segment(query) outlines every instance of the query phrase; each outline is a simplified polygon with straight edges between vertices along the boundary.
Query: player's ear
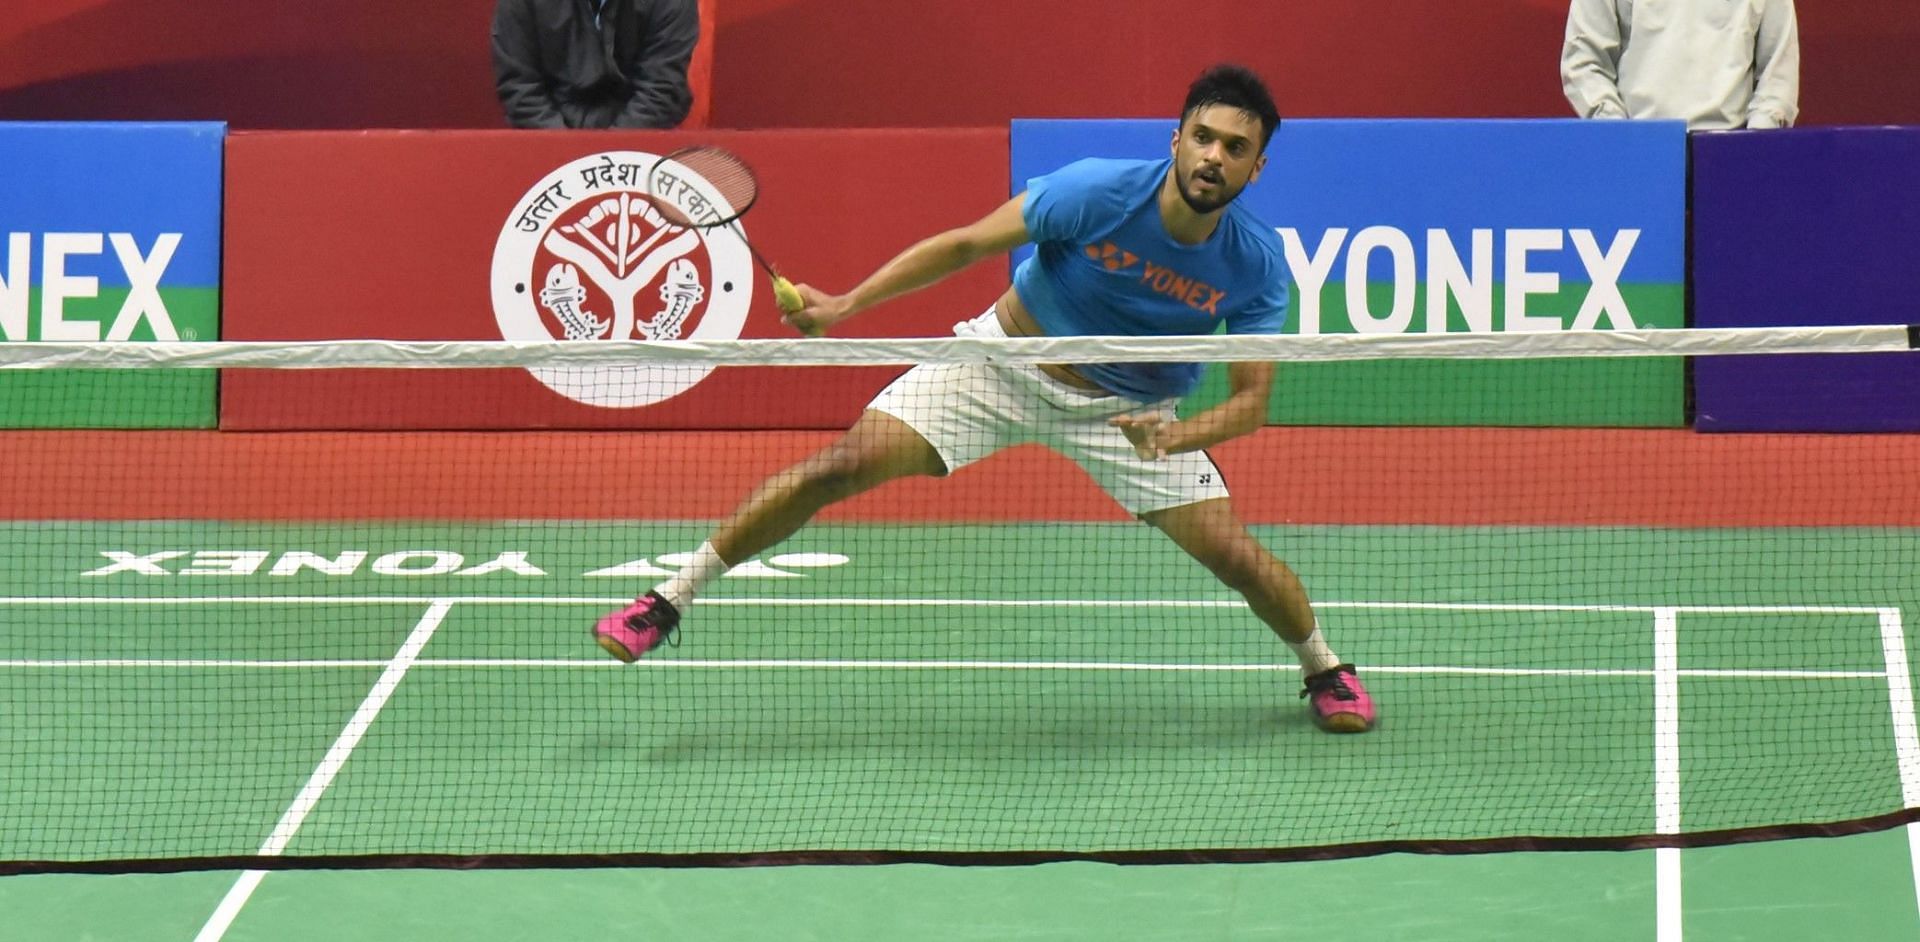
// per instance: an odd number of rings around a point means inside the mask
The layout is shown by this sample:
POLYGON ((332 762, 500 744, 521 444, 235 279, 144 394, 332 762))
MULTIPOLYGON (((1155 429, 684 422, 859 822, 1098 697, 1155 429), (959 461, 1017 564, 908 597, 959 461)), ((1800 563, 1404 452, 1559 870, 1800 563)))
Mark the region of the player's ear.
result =
POLYGON ((1184 117, 1182 121, 1176 124, 1173 130, 1170 142, 1170 153, 1177 153, 1178 148, 1184 124, 1184 117))
POLYGON ((1263 152, 1256 160, 1248 179, 1248 184, 1252 184, 1258 180, 1267 162, 1267 155, 1263 152))

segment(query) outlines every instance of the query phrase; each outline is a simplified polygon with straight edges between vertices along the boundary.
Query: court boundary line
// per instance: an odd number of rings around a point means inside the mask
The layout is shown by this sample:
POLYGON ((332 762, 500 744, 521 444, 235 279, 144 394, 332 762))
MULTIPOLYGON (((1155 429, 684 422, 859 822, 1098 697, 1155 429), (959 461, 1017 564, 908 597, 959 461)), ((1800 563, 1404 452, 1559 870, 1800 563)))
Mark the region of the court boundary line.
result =
MULTIPOLYGON (((1678 611, 1668 608, 1655 610, 1652 642, 1654 810, 1656 834, 1667 835, 1681 834, 1681 780, 1678 611)), ((1680 942, 1683 935, 1682 876, 1680 850, 1674 846, 1655 849, 1656 942, 1680 942)))
MULTIPOLYGON (((1920 724, 1916 723, 1910 668, 1900 608, 1890 607, 1880 610, 1879 621, 1903 804, 1909 807, 1920 805, 1920 724)), ((1910 821, 1905 827, 1909 853, 1909 863, 1916 894, 1916 902, 1920 904, 1920 826, 1910 821)))
MULTIPOLYGON (((453 607, 451 602, 434 602, 420 618, 299 791, 256 853, 259 858, 280 856, 342 768, 453 607)), ((219 942, 266 874, 262 869, 244 870, 195 937, 195 942, 219 942)))
MULTIPOLYGON (((416 658, 415 668, 455 667, 462 668, 487 667, 594 669, 823 669, 974 670, 1025 670, 1231 673, 1293 673, 1301 669, 1295 664, 1183 664, 1130 662, 784 659, 653 659, 627 664, 607 659, 450 658, 416 658)), ((248 660, 160 658, 153 659, 109 658, 105 659, 0 659, 0 669, 144 668, 151 669, 369 669, 389 663, 380 659, 248 660)), ((1442 665, 1367 665, 1368 673, 1415 675, 1540 676, 1639 678, 1659 676, 1654 669, 1474 667, 1442 665)), ((1883 670, 1677 669, 1677 677, 1720 679, 1885 679, 1883 670)))
MULTIPOLYGON (((648 669, 733 668, 1140 670, 1144 671, 1297 671, 1294 665, 1172 665, 1139 663, 774 659, 657 659, 626 666, 609 660, 461 659, 421 659, 418 666, 616 668, 633 666, 648 669)), ((359 604, 602 605, 623 603, 625 598, 561 596, 363 596, 42 597, 0 597, 0 605, 359 604)), ((1316 601, 1317 608, 1392 610, 1642 613, 1707 614, 1883 614, 1888 608, 1875 606, 1702 605, 1698 606, 1656 606, 1593 604, 1368 601, 1316 601)), ((1243 608, 1240 600, 995 600, 973 599, 716 598, 704 600, 702 605, 763 606, 969 607, 1074 608, 1090 607, 1243 608)), ((176 659, 0 659, 0 668, 154 667, 176 668, 373 667, 385 662, 359 659, 320 659, 300 661, 247 661, 176 659)), ((1519 668, 1369 665, 1368 672, 1510 676, 1653 676, 1653 671, 1639 669, 1519 668)), ((1679 670, 1682 677, 1847 679, 1883 677, 1881 671, 1826 671, 1775 669, 1679 670)))
MULTIPOLYGON (((461 605, 620 605, 632 600, 623 596, 306 596, 115 597, 101 596, 0 597, 0 605, 144 605, 251 604, 430 605, 441 601, 461 605)), ((1668 610, 1683 614, 1831 614, 1878 615, 1889 609, 1885 606, 1859 605, 1833 606, 1779 605, 1661 605, 1573 603, 1495 603, 1315 600, 1315 608, 1389 610, 1584 612, 1655 613, 1668 610)), ((701 606, 811 607, 816 606, 881 607, 1122 608, 1244 608, 1244 600, 1086 599, 1044 599, 1040 600, 901 598, 718 598, 701 599, 701 606)))

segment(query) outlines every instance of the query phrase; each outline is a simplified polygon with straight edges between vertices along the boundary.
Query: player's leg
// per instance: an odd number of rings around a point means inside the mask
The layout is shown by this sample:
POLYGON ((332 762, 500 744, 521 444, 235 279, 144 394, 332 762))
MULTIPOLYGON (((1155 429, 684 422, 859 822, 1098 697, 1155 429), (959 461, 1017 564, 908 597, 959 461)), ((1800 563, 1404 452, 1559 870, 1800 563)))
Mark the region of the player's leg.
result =
MULTIPOLYGON (((694 563, 656 590, 677 604, 692 597, 704 580, 787 539, 822 508, 899 477, 915 475, 940 476, 976 461, 1009 444, 1008 434, 1026 409, 1023 393, 1002 370, 979 363, 918 367, 897 378, 876 397, 850 431, 830 447, 763 483, 697 553, 694 563)), ((991 306, 985 313, 955 326, 955 334, 963 336, 1001 336, 991 306)))
POLYGON ((884 412, 869 410, 834 444, 762 483, 715 533, 710 541, 714 550, 729 563, 747 560, 789 537, 821 509, 902 476, 945 474, 945 465, 933 447, 906 422, 884 412))
POLYGON ((1264 622, 1297 654, 1306 680, 1303 696, 1308 697, 1316 721, 1331 732, 1365 732, 1375 722, 1376 710, 1351 664, 1342 664, 1322 636, 1304 587, 1295 573, 1254 538, 1234 512, 1229 499, 1220 496, 1144 513, 1142 519, 1159 529, 1230 588, 1241 594, 1255 615, 1264 622))
MULTIPOLYGON (((629 663, 666 639, 704 585, 791 535, 824 507, 903 475, 939 475, 956 470, 1011 443, 1008 437, 1030 405, 1025 391, 1009 381, 1007 372, 984 364, 922 365, 906 372, 880 393, 849 432, 832 446, 762 483, 677 574, 626 608, 603 617, 594 628, 595 639, 610 653, 629 663)), ((981 336, 996 316, 993 309, 956 327, 955 334, 981 336)))
POLYGON ((837 442, 763 482, 678 572, 627 607, 601 618, 593 633, 601 647, 620 660, 632 662, 667 638, 703 587, 735 564, 749 559, 789 537, 823 508, 901 476, 943 474, 946 466, 936 451, 914 428, 895 416, 869 409, 837 442))
POLYGON ((1305 680, 1302 691, 1318 724, 1330 731, 1344 733, 1366 732, 1377 720, 1376 708, 1351 664, 1342 664, 1321 633, 1305 588, 1295 573, 1254 538, 1234 512, 1228 498, 1209 499, 1143 514, 1142 519, 1159 529, 1230 588, 1241 594, 1254 614, 1278 634, 1299 659, 1305 680))
MULTIPOLYGON (((1083 413, 1064 421, 1054 435, 1055 447, 1072 457, 1126 510, 1159 529, 1228 586, 1241 594, 1255 615, 1268 625, 1295 653, 1303 666, 1305 689, 1316 723, 1336 732, 1361 732, 1371 727, 1377 711, 1350 664, 1341 664, 1320 633, 1311 604, 1298 576, 1252 536, 1232 508, 1224 478, 1205 451, 1184 452, 1157 459, 1142 458, 1120 432, 1106 424, 1114 414, 1140 412, 1139 406, 1123 402, 1089 404, 1083 413)), ((1171 418, 1171 404, 1159 406, 1171 418)))
MULTIPOLYGON (((1230 588, 1244 596, 1253 612, 1289 644, 1307 643, 1315 628, 1315 616, 1303 585, 1294 572, 1257 541, 1233 513, 1229 499, 1221 497, 1143 514, 1142 519, 1159 529, 1230 588)), ((1303 666, 1311 671, 1324 670, 1337 662, 1314 656, 1303 656, 1303 666)))

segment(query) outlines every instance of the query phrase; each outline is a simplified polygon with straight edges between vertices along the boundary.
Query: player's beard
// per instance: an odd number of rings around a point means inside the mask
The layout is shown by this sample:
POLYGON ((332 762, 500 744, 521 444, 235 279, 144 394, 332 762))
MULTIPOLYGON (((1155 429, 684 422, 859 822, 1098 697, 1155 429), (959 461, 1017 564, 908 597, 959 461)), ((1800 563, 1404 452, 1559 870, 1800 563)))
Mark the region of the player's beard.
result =
POLYGON ((1192 172, 1182 172, 1177 165, 1175 169, 1177 190, 1182 200, 1197 214, 1205 215, 1219 210, 1233 201, 1245 187, 1234 188, 1229 184, 1224 173, 1218 170, 1214 171, 1219 178, 1217 185, 1218 195, 1215 199, 1201 199, 1191 192, 1192 172))

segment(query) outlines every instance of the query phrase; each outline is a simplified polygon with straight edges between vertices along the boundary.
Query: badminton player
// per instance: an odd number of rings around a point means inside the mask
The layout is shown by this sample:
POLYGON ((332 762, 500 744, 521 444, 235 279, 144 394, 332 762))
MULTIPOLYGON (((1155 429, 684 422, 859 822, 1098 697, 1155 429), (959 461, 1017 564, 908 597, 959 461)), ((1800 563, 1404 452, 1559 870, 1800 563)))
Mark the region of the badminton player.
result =
MULTIPOLYGON (((786 539, 824 507, 909 474, 941 476, 1013 444, 1040 440, 1076 461, 1126 510, 1161 531, 1245 599, 1252 613, 1279 635, 1303 665, 1304 697, 1315 721, 1329 731, 1354 734, 1374 727, 1377 711, 1354 668, 1334 655, 1297 575, 1253 538, 1233 509, 1224 480, 1204 449, 1263 426, 1275 367, 1254 362, 1229 364, 1226 401, 1181 421, 1173 407, 1198 381, 1198 364, 924 365, 910 370, 881 392, 839 441, 761 484, 674 577, 595 624, 594 636, 609 653, 629 663, 665 641, 710 581, 786 539)), ((805 304, 784 319, 802 333, 815 334, 888 299, 922 288, 981 260, 1032 241, 1037 252, 1017 269, 1010 287, 986 312, 955 327, 964 336, 1182 335, 1279 332, 1288 309, 1288 276, 1278 235, 1234 199, 1260 176, 1280 115, 1260 77, 1237 66, 1217 66, 1203 73, 1188 91, 1167 159, 1145 160, 1085 159, 1030 181, 1027 189, 977 222, 927 238, 897 255, 844 295, 797 285, 805 304)))

